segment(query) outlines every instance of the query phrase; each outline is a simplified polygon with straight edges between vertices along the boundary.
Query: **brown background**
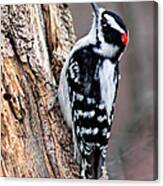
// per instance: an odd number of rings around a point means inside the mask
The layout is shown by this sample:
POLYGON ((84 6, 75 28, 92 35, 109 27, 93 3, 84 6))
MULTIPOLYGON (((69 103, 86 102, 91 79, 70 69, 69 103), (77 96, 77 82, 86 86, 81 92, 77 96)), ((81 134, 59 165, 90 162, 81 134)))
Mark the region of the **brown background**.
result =
MULTIPOLYGON (((122 78, 120 82, 120 85, 116 107, 115 118, 112 129, 112 136, 109 143, 108 162, 109 173, 110 179, 129 179, 152 180, 154 176, 154 169, 155 165, 154 154, 154 126, 156 122, 154 118, 154 101, 156 92, 155 85, 156 87, 154 69, 157 65, 154 59, 154 26, 154 2, 122 2, 120 3, 98 3, 102 6, 113 11, 122 16, 125 21, 130 33, 130 42, 127 50, 121 61, 120 68, 122 78)), ((91 26, 91 22, 92 17, 90 4, 69 4, 72 11, 76 33, 78 38, 88 33, 91 26)))

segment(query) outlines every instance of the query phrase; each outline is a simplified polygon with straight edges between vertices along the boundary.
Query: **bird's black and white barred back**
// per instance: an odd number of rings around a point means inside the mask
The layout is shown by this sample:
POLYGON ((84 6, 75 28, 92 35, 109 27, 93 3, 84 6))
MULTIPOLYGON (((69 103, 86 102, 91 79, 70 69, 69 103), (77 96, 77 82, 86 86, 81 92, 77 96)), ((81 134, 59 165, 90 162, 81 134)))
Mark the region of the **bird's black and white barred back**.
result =
POLYGON ((94 11, 94 18, 91 30, 89 34, 77 42, 73 48, 69 57, 62 70, 59 89, 59 100, 64 117, 68 125, 71 126, 73 133, 73 138, 75 150, 75 155, 77 151, 81 159, 81 178, 100 178, 102 174, 103 168, 105 165, 105 161, 111 129, 114 111, 114 107, 117 93, 119 77, 119 60, 128 42, 128 34, 125 25, 120 17, 114 13, 106 10, 102 8, 98 8, 96 4, 92 4, 94 11))

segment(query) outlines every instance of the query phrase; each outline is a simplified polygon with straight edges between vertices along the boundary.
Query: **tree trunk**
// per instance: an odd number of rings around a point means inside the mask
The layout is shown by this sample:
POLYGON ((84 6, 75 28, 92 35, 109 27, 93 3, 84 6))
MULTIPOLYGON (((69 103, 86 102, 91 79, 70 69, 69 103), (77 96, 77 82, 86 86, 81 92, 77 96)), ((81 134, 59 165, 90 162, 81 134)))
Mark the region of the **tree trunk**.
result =
POLYGON ((78 178, 79 174, 79 167, 73 158, 73 146, 71 133, 66 126, 63 120, 58 103, 57 96, 57 87, 62 66, 75 40, 75 36, 73 26, 71 14, 69 7, 65 4, 56 4, 54 5, 5 5, 1 6, 1 44, 2 78, 1 89, 2 95, 1 106, 2 104, 1 121, 2 125, 1 134, 1 168, 2 176, 31 177, 44 177, 67 178, 78 178))

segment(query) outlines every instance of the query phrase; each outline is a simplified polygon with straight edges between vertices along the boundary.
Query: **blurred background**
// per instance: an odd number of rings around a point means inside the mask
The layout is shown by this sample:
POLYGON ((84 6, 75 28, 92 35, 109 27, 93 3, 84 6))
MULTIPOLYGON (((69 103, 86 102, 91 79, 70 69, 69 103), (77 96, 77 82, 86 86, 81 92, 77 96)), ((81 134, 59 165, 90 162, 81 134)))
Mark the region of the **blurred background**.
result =
MULTIPOLYGON (((112 128, 112 135, 109 144, 109 150, 107 160, 107 167, 109 170, 109 175, 110 179, 125 179, 148 180, 153 180, 155 174, 156 162, 156 152, 157 148, 156 141, 158 140, 153 138, 157 136, 156 123, 157 123, 156 110, 157 84, 156 82, 157 70, 157 65, 155 53, 155 32, 156 24, 154 6, 154 2, 129 2, 99 3, 99 5, 115 12, 123 18, 130 32, 130 40, 128 48, 121 60, 120 67, 121 77, 116 104, 115 117, 112 128)), ((91 27, 92 19, 92 11, 90 5, 84 3, 80 4, 74 3, 76 4, 70 4, 70 8, 72 12, 77 39, 88 33, 91 27)))

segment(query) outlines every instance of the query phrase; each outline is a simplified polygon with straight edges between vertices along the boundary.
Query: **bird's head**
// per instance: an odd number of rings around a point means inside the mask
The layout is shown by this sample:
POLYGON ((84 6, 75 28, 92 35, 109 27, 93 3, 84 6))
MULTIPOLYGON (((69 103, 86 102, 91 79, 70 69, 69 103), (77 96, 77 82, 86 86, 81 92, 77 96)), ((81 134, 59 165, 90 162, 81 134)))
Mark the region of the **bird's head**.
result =
POLYGON ((125 48, 128 44, 129 40, 129 33, 124 22, 120 16, 113 12, 106 10, 105 9, 100 7, 95 3, 91 3, 93 9, 94 15, 94 21, 93 26, 94 24, 94 29, 96 29, 96 40, 98 44, 99 47, 100 48, 95 50, 100 53, 106 57, 115 57, 117 54, 117 57, 121 56, 125 48))

